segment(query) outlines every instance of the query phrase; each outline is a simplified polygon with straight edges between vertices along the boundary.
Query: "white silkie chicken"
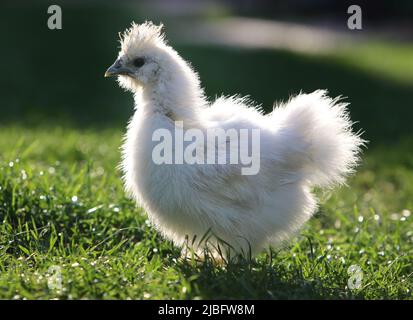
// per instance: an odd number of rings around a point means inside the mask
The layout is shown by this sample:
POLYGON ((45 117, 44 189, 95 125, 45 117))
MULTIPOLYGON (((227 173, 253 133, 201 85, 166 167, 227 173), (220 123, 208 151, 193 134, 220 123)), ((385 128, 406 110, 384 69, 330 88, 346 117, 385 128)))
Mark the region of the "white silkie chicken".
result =
MULTIPOLYGON (((147 212, 150 219, 159 231, 178 246, 188 244, 198 251, 206 246, 215 253, 222 250, 224 256, 228 256, 228 247, 237 254, 256 254, 269 246, 278 244, 298 230, 313 214, 317 207, 317 201, 311 191, 312 187, 330 187, 344 182, 346 175, 352 172, 358 160, 358 153, 363 141, 358 134, 353 133, 345 104, 326 96, 326 92, 320 90, 309 94, 299 94, 287 103, 276 107, 270 114, 265 115, 246 99, 235 97, 222 97, 211 103, 206 99, 197 74, 165 40, 160 26, 146 22, 140 25, 134 24, 121 36, 121 48, 117 60, 106 72, 105 76, 118 76, 119 84, 134 94, 136 111, 129 124, 123 148, 123 159, 122 166, 126 188, 147 212), (237 134, 243 129, 259 129, 258 151, 259 169, 248 173, 242 172, 246 165, 240 161, 202 162, 211 147, 215 150, 227 150, 223 160, 228 160, 230 151, 242 152, 242 148, 254 151, 252 133, 244 144, 237 134), (182 159, 178 136, 195 128, 198 134, 208 136, 207 132, 220 129, 227 130, 224 139, 205 143, 203 139, 195 139, 195 147, 190 153, 200 161, 193 163, 175 161, 163 163, 154 158, 155 150, 164 149, 159 154, 166 159, 182 159), (160 133, 170 132, 173 139, 160 139, 160 133), (205 234, 210 234, 209 240, 205 241, 205 234)), ((194 140, 184 139, 184 149, 194 140)))

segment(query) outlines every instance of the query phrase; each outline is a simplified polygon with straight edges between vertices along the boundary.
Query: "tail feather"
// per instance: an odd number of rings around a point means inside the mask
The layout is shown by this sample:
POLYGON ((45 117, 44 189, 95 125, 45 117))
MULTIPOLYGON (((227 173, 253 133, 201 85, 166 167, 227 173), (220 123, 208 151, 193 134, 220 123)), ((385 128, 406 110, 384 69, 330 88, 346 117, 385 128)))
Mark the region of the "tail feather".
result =
POLYGON ((301 94, 291 99, 286 105, 276 108, 273 112, 272 116, 276 117, 284 136, 288 136, 287 140, 291 142, 290 149, 290 159, 300 157, 300 173, 312 186, 328 186, 344 183, 347 175, 353 172, 359 160, 360 148, 367 142, 361 138, 359 133, 354 133, 347 109, 347 103, 340 102, 340 98, 333 99, 327 96, 327 92, 323 90, 318 90, 310 94, 301 94))

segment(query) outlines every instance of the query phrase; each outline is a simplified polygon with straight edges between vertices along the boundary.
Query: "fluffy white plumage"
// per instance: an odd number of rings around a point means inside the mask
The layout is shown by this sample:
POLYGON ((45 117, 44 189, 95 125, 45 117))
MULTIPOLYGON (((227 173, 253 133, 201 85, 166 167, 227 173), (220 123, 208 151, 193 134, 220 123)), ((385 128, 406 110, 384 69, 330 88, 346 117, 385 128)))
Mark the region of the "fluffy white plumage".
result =
MULTIPOLYGON (((107 75, 118 75, 120 85, 134 93, 136 110, 129 124, 123 148, 123 169, 126 188, 147 212, 152 222, 163 235, 178 245, 191 244, 195 236, 199 241, 208 231, 228 244, 238 253, 246 253, 250 250, 253 255, 270 245, 276 245, 296 231, 310 218, 317 208, 317 202, 311 190, 313 186, 328 187, 343 183, 347 175, 352 172, 357 163, 359 149, 364 141, 351 131, 351 123, 344 103, 328 97, 325 91, 319 90, 309 94, 299 94, 285 104, 277 106, 270 114, 265 115, 248 100, 236 97, 222 97, 210 104, 205 97, 196 72, 166 43, 160 27, 147 22, 140 25, 133 24, 121 37, 121 50, 116 63, 107 71, 107 75), (238 164, 223 165, 155 164, 152 159, 153 142, 152 135, 156 129, 165 128, 173 131, 176 120, 183 121, 184 129, 197 128, 204 131, 208 128, 259 128, 261 133, 260 160, 260 172, 256 175, 242 175, 238 164)), ((193 245, 197 250, 206 244, 195 241, 193 245)), ((216 242, 213 236, 209 241, 213 248, 216 242)))

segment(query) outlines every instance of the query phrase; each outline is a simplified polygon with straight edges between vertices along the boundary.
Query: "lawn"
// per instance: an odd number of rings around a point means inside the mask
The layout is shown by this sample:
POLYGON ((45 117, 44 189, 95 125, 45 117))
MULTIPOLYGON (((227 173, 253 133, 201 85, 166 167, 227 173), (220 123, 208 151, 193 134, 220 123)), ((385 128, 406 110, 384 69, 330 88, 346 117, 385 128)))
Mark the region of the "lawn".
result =
MULTIPOLYGON (((295 238, 252 261, 214 265, 208 260, 201 263, 182 259, 178 249, 160 237, 148 221, 145 213, 125 196, 119 171, 120 147, 127 120, 132 111, 132 98, 117 87, 116 83, 102 77, 105 68, 115 57, 115 35, 115 30, 88 54, 72 49, 73 43, 64 45, 59 38, 47 39, 58 42, 63 48, 47 51, 30 50, 47 44, 45 38, 39 38, 40 44, 28 43, 27 51, 34 52, 30 59, 4 65, 7 76, 0 79, 0 85, 5 91, 1 107, 0 136, 0 299, 101 299, 214 299, 218 298, 277 299, 312 298, 413 299, 413 141, 412 120, 413 83, 412 46, 376 42, 322 55, 304 55, 285 51, 225 49, 214 47, 177 46, 199 72, 208 95, 239 93, 247 94, 270 110, 273 101, 287 99, 290 94, 327 87, 333 95, 345 95, 351 103, 350 112, 356 128, 363 128, 370 143, 363 153, 361 166, 345 187, 328 192, 316 191, 321 198, 319 211, 295 238), (347 282, 353 274, 349 269, 362 271, 361 287, 350 289, 347 282), (100 56, 93 55, 105 46, 114 49, 100 56), (78 76, 79 61, 87 71, 78 76), (64 59, 59 58, 59 51, 69 49, 64 59)), ((11 59, 21 45, 6 38, 11 44, 4 54, 11 59)), ((86 31, 82 44, 89 38, 86 31)), ((23 32, 16 24, 16 33, 23 32)), ((99 19, 106 20, 102 12, 99 19)))
POLYGON ((379 148, 366 152, 362 167, 348 185, 335 192, 321 194, 321 209, 294 240, 269 254, 262 254, 256 261, 215 266, 208 262, 198 264, 180 259, 179 251, 170 243, 162 239, 150 225, 144 213, 124 196, 119 172, 115 168, 119 158, 119 148, 122 131, 114 129, 88 131, 75 129, 5 127, 0 132, 0 149, 4 150, 0 159, 0 216, 2 220, 0 231, 0 298, 50 299, 107 298, 157 299, 206 298, 412 298, 412 217, 407 209, 412 207, 413 181, 413 158, 408 144, 379 148), (347 289, 348 269, 352 265, 358 265, 363 272, 362 287, 357 290, 347 289), (50 289, 47 284, 56 267, 60 268, 63 286, 61 291, 50 289))

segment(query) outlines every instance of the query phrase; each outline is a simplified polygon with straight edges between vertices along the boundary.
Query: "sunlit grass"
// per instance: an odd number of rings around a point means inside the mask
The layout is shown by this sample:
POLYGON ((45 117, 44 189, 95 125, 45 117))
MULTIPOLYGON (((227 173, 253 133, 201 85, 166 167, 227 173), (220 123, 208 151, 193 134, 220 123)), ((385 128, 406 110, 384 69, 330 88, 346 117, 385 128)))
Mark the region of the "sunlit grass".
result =
POLYGON ((411 58, 413 55, 413 45, 410 43, 402 43, 394 42, 392 43, 380 41, 368 41, 355 44, 350 47, 345 47, 335 53, 336 56, 340 62, 346 64, 350 67, 374 74, 381 77, 404 83, 411 84, 413 83, 413 59, 411 58))
POLYGON ((322 202, 319 212, 294 240, 269 254, 263 254, 250 263, 246 261, 215 266, 208 262, 200 263, 190 260, 182 260, 179 250, 161 238, 148 222, 146 216, 125 196, 117 167, 122 134, 120 130, 85 131, 55 128, 33 129, 11 126, 0 129, 0 219, 0 298, 131 298, 136 299, 177 298, 412 298, 413 216, 409 214, 413 207, 413 160, 408 142, 367 151, 362 166, 346 187, 330 193, 321 194, 322 202), (348 289, 348 267, 358 265, 364 273, 360 289, 352 290, 348 289), (57 266, 62 274, 62 290, 57 290, 49 285, 57 266))

